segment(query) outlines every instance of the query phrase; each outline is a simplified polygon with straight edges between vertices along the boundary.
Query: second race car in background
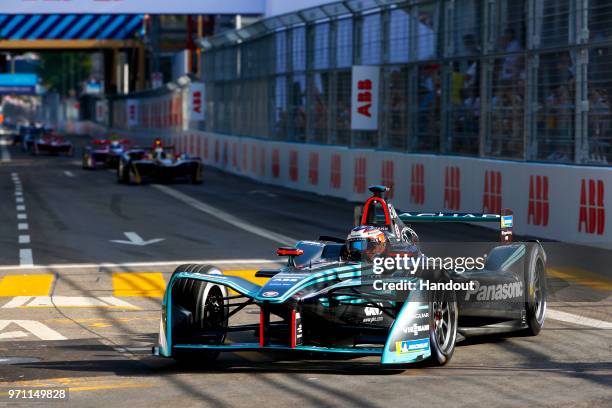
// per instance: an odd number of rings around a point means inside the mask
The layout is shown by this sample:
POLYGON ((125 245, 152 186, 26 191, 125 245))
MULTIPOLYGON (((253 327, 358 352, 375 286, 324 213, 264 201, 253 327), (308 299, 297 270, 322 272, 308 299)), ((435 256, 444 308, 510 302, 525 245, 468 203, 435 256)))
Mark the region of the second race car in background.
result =
POLYGON ((162 181, 171 181, 178 178, 186 179, 194 184, 202 184, 202 163, 200 158, 194 158, 190 157, 186 154, 176 153, 174 146, 163 146, 161 139, 156 139, 151 148, 132 148, 127 150, 121 155, 117 169, 117 178, 119 183, 134 184, 140 184, 146 179, 150 179, 162 181))
POLYGON ((42 135, 34 139, 32 143, 31 151, 33 155, 38 155, 43 153, 59 155, 60 154, 68 156, 74 156, 74 149, 72 143, 56 133, 44 132, 42 135))
POLYGON ((82 167, 85 169, 93 169, 100 167, 117 168, 122 154, 129 148, 131 144, 128 140, 124 139, 112 140, 114 139, 97 139, 92 142, 92 144, 84 148, 82 156, 82 167))

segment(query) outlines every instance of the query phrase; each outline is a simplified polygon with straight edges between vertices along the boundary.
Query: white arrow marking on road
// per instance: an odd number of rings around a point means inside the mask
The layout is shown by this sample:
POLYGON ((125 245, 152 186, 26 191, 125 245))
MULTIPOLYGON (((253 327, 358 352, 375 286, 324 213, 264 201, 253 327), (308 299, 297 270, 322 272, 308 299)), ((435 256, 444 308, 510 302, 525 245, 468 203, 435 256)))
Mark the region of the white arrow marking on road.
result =
POLYGON ((70 171, 64 171, 64 174, 68 177, 72 178, 76 176, 70 171))
POLYGON ((162 238, 152 239, 145 242, 136 232, 124 232, 124 234, 128 239, 128 241, 122 240, 111 240, 110 242, 118 243, 123 244, 140 246, 144 246, 160 242, 166 239, 162 238))
MULTIPOLYGON (((66 337, 62 336, 62 335, 43 324, 37 321, 33 320, 0 320, 0 332, 12 323, 21 326, 23 329, 42 340, 66 340, 66 337)), ((14 331, 9 333, 15 334, 17 332, 14 331)))
POLYGON ((26 332, 22 331, 10 331, 12 332, 8 332, 0 333, 0 339, 6 339, 21 338, 29 336, 26 332))

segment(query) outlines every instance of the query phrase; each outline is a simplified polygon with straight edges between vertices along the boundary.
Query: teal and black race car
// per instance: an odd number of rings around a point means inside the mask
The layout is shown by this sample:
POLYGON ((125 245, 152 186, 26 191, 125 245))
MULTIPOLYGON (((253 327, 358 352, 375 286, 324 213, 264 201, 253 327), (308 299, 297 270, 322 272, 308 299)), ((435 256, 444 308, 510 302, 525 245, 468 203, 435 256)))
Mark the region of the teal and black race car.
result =
POLYGON ((346 239, 322 237, 314 241, 299 241, 292 247, 278 248, 277 255, 289 258, 282 268, 258 271, 255 276, 266 279, 262 285, 238 276, 225 276, 219 268, 209 265, 182 265, 175 270, 168 284, 163 301, 159 343, 152 351, 157 355, 192 361, 215 358, 223 351, 281 351, 380 357, 380 364, 393 366, 424 361, 437 365, 446 364, 452 357, 456 343, 471 335, 510 333, 537 335, 544 324, 546 306, 545 253, 539 242, 512 242, 512 215, 507 209, 500 214, 398 213, 384 197, 388 189, 383 186, 372 186, 373 195, 365 203, 358 224, 346 239), (410 225, 419 222, 493 223, 501 228, 501 243, 493 243, 484 255, 467 263, 467 257, 424 256, 417 234, 410 225))

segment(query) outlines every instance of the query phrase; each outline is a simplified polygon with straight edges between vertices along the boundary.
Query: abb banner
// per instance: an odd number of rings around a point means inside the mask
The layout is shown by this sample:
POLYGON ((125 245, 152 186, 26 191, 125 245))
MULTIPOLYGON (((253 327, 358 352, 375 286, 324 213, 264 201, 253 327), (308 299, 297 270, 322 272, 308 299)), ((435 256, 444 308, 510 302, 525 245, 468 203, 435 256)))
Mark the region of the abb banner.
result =
POLYGON ((379 82, 380 68, 376 66, 353 66, 352 71, 351 111, 351 129, 356 130, 378 130, 378 124, 379 88, 379 82))
MULTIPOLYGON (((434 212, 440 211, 497 213, 507 208, 514 212, 514 229, 517 234, 612 249, 612 226, 608 226, 610 216, 606 213, 612 204, 612 168, 526 163, 472 158, 402 153, 340 147, 290 143, 191 131, 173 133, 172 140, 178 146, 184 146, 195 154, 200 153, 205 164, 263 182, 311 192, 318 194, 343 198, 353 202, 362 202, 370 195, 367 186, 383 183, 393 188, 392 195, 396 207, 403 211, 434 212)), ((146 137, 154 137, 150 131, 146 137)))
POLYGON ((126 104, 127 126, 129 127, 133 127, 138 125, 138 111, 139 101, 135 99, 128 99, 126 104))
POLYGON ((205 99, 205 87, 204 83, 195 82, 190 84, 189 89, 189 121, 201 121, 205 120, 205 107, 204 103, 205 99))

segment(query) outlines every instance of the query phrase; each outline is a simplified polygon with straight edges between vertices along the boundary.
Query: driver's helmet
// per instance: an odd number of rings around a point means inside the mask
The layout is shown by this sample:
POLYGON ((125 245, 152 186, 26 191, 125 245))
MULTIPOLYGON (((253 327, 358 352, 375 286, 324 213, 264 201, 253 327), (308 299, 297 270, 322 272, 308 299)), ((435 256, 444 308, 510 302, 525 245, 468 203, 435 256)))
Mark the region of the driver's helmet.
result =
POLYGON ((387 239, 383 231, 373 226, 360 226, 353 228, 347 238, 347 247, 350 260, 358 261, 370 262, 375 258, 384 254, 387 246, 387 239))
POLYGON ((158 138, 156 138, 153 145, 153 157, 158 160, 161 160, 166 158, 166 156, 161 140, 158 138))

